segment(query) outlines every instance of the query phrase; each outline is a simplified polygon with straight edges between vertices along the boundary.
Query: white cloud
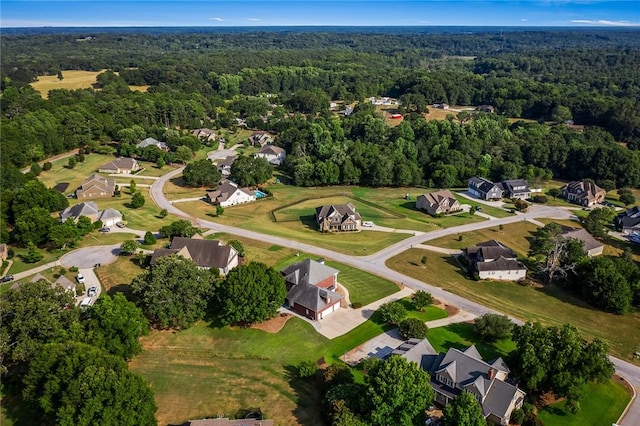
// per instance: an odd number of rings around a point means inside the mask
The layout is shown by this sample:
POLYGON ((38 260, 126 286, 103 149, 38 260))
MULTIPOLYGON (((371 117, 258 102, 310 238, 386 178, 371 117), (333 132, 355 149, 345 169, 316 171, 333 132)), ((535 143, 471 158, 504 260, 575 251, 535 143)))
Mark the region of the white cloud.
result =
POLYGON ((525 18, 523 18, 519 20, 522 22, 526 22, 529 20, 525 18))
POLYGON ((256 22, 260 21, 260 19, 258 18, 248 18, 249 21, 256 22))
POLYGON ((219 17, 215 17, 211 18, 208 19, 216 21, 220 22, 224 21, 224 19, 219 17))
POLYGON ((612 26, 616 26, 633 27, 640 26, 640 23, 626 21, 624 20, 619 21, 601 20, 592 20, 580 19, 578 20, 571 20, 570 23, 580 24, 593 25, 612 26))

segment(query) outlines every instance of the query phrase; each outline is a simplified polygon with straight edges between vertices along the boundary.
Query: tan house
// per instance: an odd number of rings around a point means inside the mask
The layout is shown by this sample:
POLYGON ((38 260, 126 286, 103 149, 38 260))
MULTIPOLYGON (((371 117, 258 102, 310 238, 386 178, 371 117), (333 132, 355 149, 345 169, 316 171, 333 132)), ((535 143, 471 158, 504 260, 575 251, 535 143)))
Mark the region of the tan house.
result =
POLYGON ((278 166, 282 165, 284 163, 286 156, 286 151, 282 148, 269 144, 262 147, 255 155, 256 158, 263 158, 273 165, 278 166))
POLYGON ((315 217, 318 228, 321 232, 348 231, 354 231, 360 226, 362 220, 360 214, 356 212, 356 208, 350 203, 340 205, 325 205, 316 208, 315 217))
POLYGON ((111 197, 114 195, 116 183, 114 179, 109 177, 104 177, 98 174, 93 174, 83 182, 79 188, 75 191, 76 198, 80 200, 96 198, 104 198, 111 197))
POLYGON ((214 131, 210 129, 206 128, 202 128, 198 129, 194 129, 191 134, 196 137, 202 141, 212 141, 216 139, 216 135, 214 131))
POLYGON ((218 240, 193 239, 181 237, 174 237, 172 241, 169 249, 157 249, 152 253, 151 264, 155 264, 158 258, 171 255, 178 255, 194 261, 198 267, 205 269, 216 268, 220 271, 220 274, 225 275, 232 269, 238 266, 238 253, 233 247, 223 244, 218 240))
POLYGON ((518 261, 516 255, 510 248, 495 240, 491 240, 474 245, 466 248, 462 250, 466 257, 473 272, 480 279, 485 279, 509 281, 516 281, 525 278, 527 269, 522 263, 518 261))
POLYGON ((562 195, 567 201, 587 207, 591 207, 604 201, 606 195, 606 191, 598 186, 591 180, 586 179, 581 181, 572 181, 562 188, 562 195))
POLYGON ((121 157, 99 167, 98 172, 103 173, 115 174, 132 173, 142 169, 136 159, 125 157, 121 157))
POLYGON ((584 250, 588 257, 592 257, 600 255, 604 253, 604 244, 595 239, 589 232, 584 229, 567 228, 563 228, 562 237, 566 239, 576 239, 582 241, 584 250))
POLYGON ((425 211, 431 215, 446 214, 459 211, 461 210, 461 205, 449 190, 441 190, 430 193, 426 193, 417 197, 416 202, 416 209, 425 211))
POLYGON ((248 139, 252 146, 258 146, 262 147, 273 142, 273 136, 267 132, 262 131, 258 131, 253 133, 248 139))

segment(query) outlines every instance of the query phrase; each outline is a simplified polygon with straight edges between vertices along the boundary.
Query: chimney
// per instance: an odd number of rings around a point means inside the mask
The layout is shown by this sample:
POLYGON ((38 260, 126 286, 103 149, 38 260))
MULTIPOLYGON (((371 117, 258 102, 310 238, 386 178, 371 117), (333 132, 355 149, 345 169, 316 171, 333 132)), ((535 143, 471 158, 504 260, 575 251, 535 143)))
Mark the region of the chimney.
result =
POLYGON ((496 370, 494 368, 490 368, 488 372, 488 378, 489 380, 493 380, 496 375, 496 370))

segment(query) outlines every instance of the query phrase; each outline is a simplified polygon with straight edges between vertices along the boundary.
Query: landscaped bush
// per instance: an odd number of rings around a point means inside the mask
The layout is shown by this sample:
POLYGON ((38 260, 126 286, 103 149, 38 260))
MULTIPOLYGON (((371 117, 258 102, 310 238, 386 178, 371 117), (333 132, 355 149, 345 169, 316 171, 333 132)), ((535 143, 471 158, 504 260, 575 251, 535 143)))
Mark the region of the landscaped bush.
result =
POLYGON ((157 240, 156 239, 152 232, 148 231, 147 231, 144 236, 144 244, 146 245, 150 245, 155 244, 157 240))
POLYGON ((352 308, 355 309, 359 309, 363 307, 362 303, 358 302, 353 302, 352 304, 352 308))
POLYGON ((546 196, 542 195, 537 195, 533 197, 533 201, 536 203, 545 204, 548 202, 548 198, 546 196))
POLYGON ((51 170, 52 166, 52 163, 50 162, 45 162, 43 165, 42 169, 43 171, 47 171, 51 170))
POLYGON ((406 318, 408 314, 406 309, 401 302, 397 301, 392 301, 384 304, 380 306, 379 311, 384 322, 390 324, 399 324, 406 318))
POLYGON ((71 272, 75 272, 74 273, 78 271, 78 267, 77 266, 73 266, 69 268, 70 273, 71 272))
POLYGON ((426 324, 422 321, 416 318, 410 318, 403 320, 399 327, 399 331, 401 335, 404 339, 423 339, 427 336, 428 328, 426 324))
POLYGON ((299 378, 307 378, 313 376, 317 372, 317 367, 315 363, 311 361, 303 361, 296 366, 296 376, 299 378))
POLYGON ((513 410, 510 418, 510 422, 511 424, 520 425, 523 423, 525 415, 523 410, 521 408, 519 409, 513 410))

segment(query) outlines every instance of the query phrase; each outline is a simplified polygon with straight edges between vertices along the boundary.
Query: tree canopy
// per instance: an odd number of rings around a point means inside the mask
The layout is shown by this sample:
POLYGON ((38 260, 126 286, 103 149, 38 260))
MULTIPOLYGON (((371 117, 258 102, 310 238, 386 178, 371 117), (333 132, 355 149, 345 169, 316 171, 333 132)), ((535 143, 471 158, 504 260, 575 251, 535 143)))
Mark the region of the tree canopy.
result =
POLYGON ((84 424, 119 425, 156 425, 155 415, 156 407, 152 391, 141 377, 129 371, 125 362, 116 356, 111 355, 96 347, 75 342, 53 343, 44 345, 30 364, 28 371, 24 378, 23 398, 34 410, 35 417, 45 424, 70 425, 84 424))
POLYGON ((183 172, 183 180, 187 186, 195 187, 212 186, 217 184, 221 178, 221 174, 213 163, 207 159, 203 159, 187 164, 183 172))
POLYGON ((193 226, 188 220, 177 220, 168 225, 161 227, 159 231, 163 237, 172 239, 176 236, 190 238, 198 233, 198 229, 193 226))
POLYGON ((514 324, 507 316, 495 314, 487 313, 476 319, 474 323, 474 331, 483 341, 490 342, 494 342, 498 340, 505 339, 511 336, 512 331, 514 324))
POLYGON ((220 309, 219 316, 224 324, 250 324, 263 321, 272 318, 277 314, 278 310, 284 303, 286 295, 285 280, 278 271, 259 262, 251 262, 232 269, 221 286, 218 295, 220 309))
POLYGON ((233 163, 231 167, 231 172, 230 179, 241 186, 256 186, 265 182, 272 177, 273 171, 273 167, 268 163, 266 159, 258 157, 240 156, 233 163))
POLYGON ((191 260, 174 255, 159 258, 155 264, 148 270, 134 279, 131 285, 133 295, 137 298, 137 303, 153 326, 161 328, 186 328, 198 320, 203 319, 218 283, 218 270, 214 268, 209 270, 201 269, 191 260))
POLYGON ((458 395, 444 409, 442 421, 444 426, 486 426, 487 422, 485 419, 482 408, 472 392, 463 391, 458 395))

